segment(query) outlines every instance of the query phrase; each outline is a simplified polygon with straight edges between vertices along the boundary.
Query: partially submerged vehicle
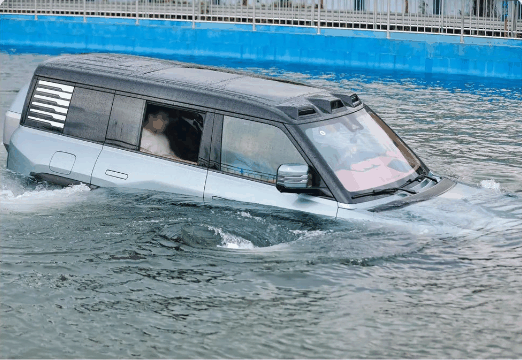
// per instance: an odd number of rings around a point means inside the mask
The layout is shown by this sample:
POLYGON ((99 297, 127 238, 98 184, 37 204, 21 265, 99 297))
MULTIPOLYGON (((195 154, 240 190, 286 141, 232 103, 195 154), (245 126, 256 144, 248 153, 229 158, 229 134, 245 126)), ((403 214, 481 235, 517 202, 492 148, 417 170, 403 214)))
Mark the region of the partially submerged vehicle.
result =
POLYGON ((84 183, 94 187, 122 187, 164 191, 202 198, 206 201, 227 200, 274 206, 334 217, 350 218, 354 210, 383 211, 434 198, 454 188, 455 181, 433 175, 428 168, 383 120, 353 93, 335 92, 298 83, 215 68, 164 60, 116 54, 63 55, 38 65, 30 84, 20 91, 5 119, 3 141, 8 153, 7 168, 21 174, 64 185, 84 183))

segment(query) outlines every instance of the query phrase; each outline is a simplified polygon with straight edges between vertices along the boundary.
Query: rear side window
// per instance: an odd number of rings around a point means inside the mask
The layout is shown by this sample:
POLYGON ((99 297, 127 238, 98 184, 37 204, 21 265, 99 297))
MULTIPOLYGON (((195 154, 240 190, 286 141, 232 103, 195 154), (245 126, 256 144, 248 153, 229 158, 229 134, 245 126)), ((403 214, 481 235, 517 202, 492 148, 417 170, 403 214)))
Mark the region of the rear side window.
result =
POLYGON ((71 102, 63 131, 64 134, 80 138, 91 141, 99 142, 103 142, 107 131, 107 127, 110 115, 114 95, 110 93, 78 87, 76 87, 72 96, 71 102))
POLYGON ((266 182, 275 183, 277 171, 278 167, 282 164, 307 164, 284 132, 280 129, 272 125, 225 116, 223 122, 222 144, 221 157, 221 169, 222 171, 266 182))
POLYGON ((142 126, 142 132, 139 151, 174 160, 197 164, 204 124, 205 113, 185 109, 181 109, 152 104, 148 104, 142 126))
POLYGON ((69 109, 72 97, 75 87, 70 85, 54 81, 38 80, 28 109, 25 124, 33 127, 42 128, 61 133, 63 130, 69 109))

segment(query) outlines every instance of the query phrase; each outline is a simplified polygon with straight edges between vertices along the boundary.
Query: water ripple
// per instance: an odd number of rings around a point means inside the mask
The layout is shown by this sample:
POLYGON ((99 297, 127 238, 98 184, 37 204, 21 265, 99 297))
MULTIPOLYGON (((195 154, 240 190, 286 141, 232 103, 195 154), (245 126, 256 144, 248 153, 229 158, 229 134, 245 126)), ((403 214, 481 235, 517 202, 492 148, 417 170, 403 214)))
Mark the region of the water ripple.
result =
MULTIPOLYGON (((19 176, 5 169, 6 152, 0 148, 0 236, 0 309, 2 338, 0 342, 1 357, 36 358, 348 358, 434 358, 522 357, 522 310, 522 146, 522 85, 511 82, 461 77, 425 77, 406 74, 309 67, 295 68, 207 59, 200 61, 301 81, 334 89, 353 89, 393 127, 434 171, 474 186, 469 196, 461 200, 442 198, 375 215, 372 220, 335 221, 321 217, 251 205, 239 207, 212 206, 200 200, 161 193, 75 187, 61 188, 19 176)), ((0 111, 4 112, 35 66, 49 56, 1 53, 0 111)))

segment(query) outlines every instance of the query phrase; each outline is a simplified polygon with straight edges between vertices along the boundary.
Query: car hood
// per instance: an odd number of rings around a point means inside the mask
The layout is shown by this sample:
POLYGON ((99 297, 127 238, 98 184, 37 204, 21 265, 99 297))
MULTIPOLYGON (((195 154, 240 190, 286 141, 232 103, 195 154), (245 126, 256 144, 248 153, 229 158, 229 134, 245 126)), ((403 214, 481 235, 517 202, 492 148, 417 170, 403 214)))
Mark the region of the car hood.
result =
POLYGON ((443 195, 449 196, 451 198, 461 198, 465 196, 465 194, 461 194, 462 190, 457 189, 457 191, 451 191, 458 184, 454 181, 443 177, 437 184, 422 192, 393 201, 383 204, 378 205, 367 210, 371 212, 380 212, 404 207, 416 203, 424 201, 443 195))

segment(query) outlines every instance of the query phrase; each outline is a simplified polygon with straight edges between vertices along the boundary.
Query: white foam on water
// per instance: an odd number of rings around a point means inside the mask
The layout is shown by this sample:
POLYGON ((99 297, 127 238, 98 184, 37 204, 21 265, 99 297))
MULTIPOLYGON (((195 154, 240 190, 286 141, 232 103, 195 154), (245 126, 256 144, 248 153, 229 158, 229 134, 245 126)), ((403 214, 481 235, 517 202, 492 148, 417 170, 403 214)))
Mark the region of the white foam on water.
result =
POLYGON ((483 180, 479 183, 482 188, 495 190, 496 191, 500 191, 500 184, 496 182, 493 180, 483 180))
POLYGON ((240 214, 240 215, 244 217, 251 218, 252 218, 252 215, 247 212, 243 211, 242 211, 238 213, 240 214))
POLYGON ((241 211, 237 213, 242 217, 254 219, 258 221, 264 222, 264 219, 260 217, 252 216, 249 212, 245 211, 241 211))
POLYGON ((252 242, 241 237, 224 232, 222 229, 210 226, 208 226, 209 229, 214 231, 216 235, 220 236, 222 240, 222 245, 218 246, 220 247, 232 249, 254 249, 255 247, 252 242))
POLYGON ((19 211, 29 211, 46 208, 77 201, 77 196, 82 193, 89 192, 90 188, 84 184, 80 184, 58 189, 48 189, 42 185, 37 186, 34 190, 26 191, 20 194, 16 195, 10 189, 4 189, 0 191, 0 207, 2 210, 19 211))
POLYGON ((142 223, 158 223, 163 221, 163 219, 150 219, 148 220, 143 220, 137 221, 135 222, 139 224, 142 223))
POLYGON ((327 231, 321 230, 290 230, 290 232, 296 235, 299 235, 301 239, 302 238, 311 238, 316 237, 327 234, 333 232, 330 230, 325 230, 327 231))

